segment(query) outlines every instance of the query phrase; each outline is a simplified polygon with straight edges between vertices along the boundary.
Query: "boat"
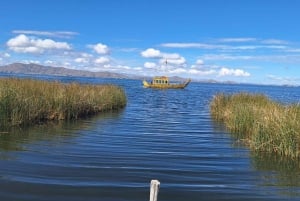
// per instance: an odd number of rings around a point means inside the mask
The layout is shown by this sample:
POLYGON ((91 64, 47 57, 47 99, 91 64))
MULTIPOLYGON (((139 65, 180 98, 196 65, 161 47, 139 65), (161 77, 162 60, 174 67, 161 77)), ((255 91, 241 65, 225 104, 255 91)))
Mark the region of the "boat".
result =
POLYGON ((172 83, 170 82, 168 77, 166 76, 155 76, 151 82, 147 82, 146 80, 143 80, 143 86, 146 88, 150 88, 167 89, 182 89, 186 87, 191 81, 191 79, 189 79, 183 83, 172 83))

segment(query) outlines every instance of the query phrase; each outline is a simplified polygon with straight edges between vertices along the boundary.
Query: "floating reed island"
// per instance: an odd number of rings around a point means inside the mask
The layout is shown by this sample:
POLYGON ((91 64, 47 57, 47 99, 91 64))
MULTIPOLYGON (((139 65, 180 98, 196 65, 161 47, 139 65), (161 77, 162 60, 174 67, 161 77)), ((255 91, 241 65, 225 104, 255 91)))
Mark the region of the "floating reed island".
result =
POLYGON ((123 89, 117 86, 111 85, 85 85, 77 83, 71 83, 67 84, 59 82, 52 82, 28 79, 6 78, 0 78, 0 127, 5 128, 13 126, 24 126, 43 123, 48 121, 77 119, 97 114, 101 112, 123 108, 126 104, 127 101, 125 93, 123 89))
POLYGON ((239 93, 237 94, 229 95, 219 94, 214 97, 210 105, 211 114, 214 119, 218 121, 224 122, 225 126, 240 140, 245 142, 247 144, 254 150, 258 151, 275 153, 283 156, 287 156, 295 159, 299 159, 300 153, 300 105, 298 104, 284 105, 273 101, 264 95, 260 94, 239 93))

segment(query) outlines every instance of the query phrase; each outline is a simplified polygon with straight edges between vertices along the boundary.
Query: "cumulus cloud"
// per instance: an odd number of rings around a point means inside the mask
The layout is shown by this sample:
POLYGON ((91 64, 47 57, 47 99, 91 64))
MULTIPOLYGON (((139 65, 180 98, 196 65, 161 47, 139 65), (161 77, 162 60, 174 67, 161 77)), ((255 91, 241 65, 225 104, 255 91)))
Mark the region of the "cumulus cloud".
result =
POLYGON ((150 48, 146 49, 146 50, 141 52, 142 57, 147 58, 158 58, 172 60, 182 59, 183 57, 176 53, 164 53, 156 49, 150 48))
POLYGON ((222 67, 219 71, 219 74, 217 75, 222 76, 231 76, 242 77, 246 77, 250 76, 250 73, 246 72, 246 71, 239 69, 231 69, 223 67, 223 69, 222 67))
POLYGON ((55 50, 69 50, 72 48, 71 47, 68 43, 64 42, 57 42, 53 40, 49 39, 45 39, 33 38, 27 36, 23 34, 21 34, 9 40, 6 44, 11 51, 22 53, 34 53, 38 54, 43 53, 46 51, 55 50))
POLYGON ((161 58, 162 56, 160 51, 152 48, 150 48, 146 49, 147 50, 141 52, 142 57, 149 58, 161 58))
POLYGON ((186 73, 187 71, 183 68, 186 67, 186 59, 180 55, 176 53, 168 53, 162 52, 159 50, 152 48, 148 48, 140 53, 142 57, 147 58, 153 59, 157 59, 157 62, 145 62, 144 64, 144 68, 150 71, 157 71, 157 70, 161 71, 165 73, 176 74, 186 73))
POLYGON ((167 64, 182 65, 186 63, 186 62, 185 58, 176 53, 164 53, 156 49, 150 48, 147 49, 141 52, 141 56, 145 58, 159 59, 159 63, 162 64, 167 64))
POLYGON ((101 54, 109 54, 110 51, 107 45, 100 43, 98 43, 94 45, 89 45, 89 47, 93 49, 96 53, 101 54))
POLYGON ((145 68, 153 69, 153 68, 157 67, 156 63, 150 62, 145 62, 144 65, 145 68))
POLYGON ((100 57, 94 60, 96 61, 93 61, 97 64, 104 64, 110 62, 110 59, 106 57, 100 57))

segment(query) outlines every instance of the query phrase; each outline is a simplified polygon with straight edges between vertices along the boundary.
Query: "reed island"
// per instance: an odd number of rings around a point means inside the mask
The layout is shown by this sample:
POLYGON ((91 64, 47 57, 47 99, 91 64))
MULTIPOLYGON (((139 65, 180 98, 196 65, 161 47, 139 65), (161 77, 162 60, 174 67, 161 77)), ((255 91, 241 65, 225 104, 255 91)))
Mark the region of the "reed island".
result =
POLYGON ((230 132, 232 132, 235 137, 241 141, 245 142, 253 150, 286 156, 295 159, 299 159, 300 153, 300 105, 296 104, 286 105, 270 100, 267 96, 260 94, 239 93, 231 95, 219 94, 214 97, 210 105, 211 115, 217 121, 223 122, 230 132))
POLYGON ((77 83, 70 83, 52 82, 29 79, 7 78, 0 78, 0 127, 4 128, 16 126, 25 126, 59 120, 68 120, 77 119, 97 114, 101 112, 112 110, 116 110, 124 107, 127 101, 125 93, 123 89, 114 85, 85 85, 77 83))

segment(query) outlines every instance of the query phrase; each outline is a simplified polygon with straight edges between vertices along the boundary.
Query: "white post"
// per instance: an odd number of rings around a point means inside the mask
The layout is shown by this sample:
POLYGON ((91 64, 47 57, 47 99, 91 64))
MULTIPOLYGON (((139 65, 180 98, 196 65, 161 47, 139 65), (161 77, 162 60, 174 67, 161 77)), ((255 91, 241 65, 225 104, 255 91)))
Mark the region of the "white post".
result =
POLYGON ((159 193, 160 182, 157 180, 151 180, 150 189, 150 200, 148 201, 157 201, 158 191, 159 193))

